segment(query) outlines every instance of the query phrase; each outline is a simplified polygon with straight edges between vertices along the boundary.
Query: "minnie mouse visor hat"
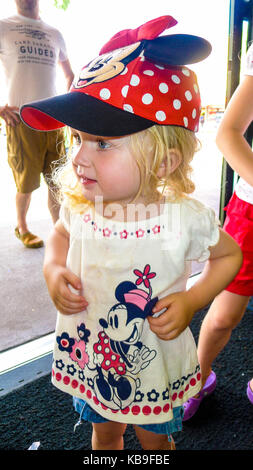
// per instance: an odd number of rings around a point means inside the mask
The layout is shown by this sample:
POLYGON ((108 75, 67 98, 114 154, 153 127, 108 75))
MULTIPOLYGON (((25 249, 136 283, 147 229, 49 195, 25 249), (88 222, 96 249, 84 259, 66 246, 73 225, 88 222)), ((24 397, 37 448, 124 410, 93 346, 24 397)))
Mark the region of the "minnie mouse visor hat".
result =
POLYGON ((177 125, 193 131, 198 130, 201 103, 196 74, 184 65, 199 62, 208 56, 211 51, 211 45, 205 39, 195 36, 181 34, 158 36, 165 30, 177 24, 176 20, 170 16, 163 16, 146 23, 134 30, 129 29, 121 31, 115 35, 102 48, 99 56, 82 68, 80 73, 75 79, 68 93, 39 101, 26 104, 21 108, 21 118, 31 128, 43 131, 55 130, 67 125, 77 130, 95 135, 112 137, 130 134, 146 129, 156 124, 161 125, 177 125))

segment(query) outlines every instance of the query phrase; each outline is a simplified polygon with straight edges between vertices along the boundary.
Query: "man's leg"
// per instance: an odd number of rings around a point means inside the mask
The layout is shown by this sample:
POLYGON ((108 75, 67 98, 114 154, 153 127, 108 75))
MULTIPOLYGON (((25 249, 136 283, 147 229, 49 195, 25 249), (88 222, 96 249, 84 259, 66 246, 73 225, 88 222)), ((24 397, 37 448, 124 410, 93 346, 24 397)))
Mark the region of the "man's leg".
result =
POLYGON ((30 206, 32 192, 40 186, 40 169, 37 161, 36 156, 40 147, 38 140, 34 140, 34 132, 21 122, 14 126, 6 126, 7 140, 7 147, 8 161, 9 165, 12 170, 16 186, 16 209, 17 225, 15 231, 16 236, 20 239, 25 246, 31 248, 38 248, 43 246, 43 241, 38 237, 29 232, 27 224, 27 213, 30 206))
POLYGON ((17 222, 17 226, 15 230, 16 235, 22 242, 27 248, 39 248, 44 245, 43 240, 30 232, 29 232, 27 224, 27 213, 30 205, 31 199, 31 193, 22 193, 16 192, 16 204, 17 222))
POLYGON ((23 234, 28 232, 27 222, 26 218, 28 210, 30 205, 31 199, 31 193, 21 193, 17 192, 16 195, 16 204, 17 222, 17 226, 20 234, 23 235, 23 234))

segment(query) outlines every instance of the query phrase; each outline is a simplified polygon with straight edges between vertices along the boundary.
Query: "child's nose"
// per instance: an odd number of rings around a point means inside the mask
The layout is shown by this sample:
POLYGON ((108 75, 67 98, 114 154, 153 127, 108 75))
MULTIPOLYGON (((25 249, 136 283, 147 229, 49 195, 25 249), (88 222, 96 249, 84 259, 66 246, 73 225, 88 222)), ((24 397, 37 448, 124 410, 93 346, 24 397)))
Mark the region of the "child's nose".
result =
POLYGON ((73 159, 73 163, 80 169, 81 166, 87 167, 91 165, 91 162, 87 152, 83 149, 80 149, 74 157, 73 159))

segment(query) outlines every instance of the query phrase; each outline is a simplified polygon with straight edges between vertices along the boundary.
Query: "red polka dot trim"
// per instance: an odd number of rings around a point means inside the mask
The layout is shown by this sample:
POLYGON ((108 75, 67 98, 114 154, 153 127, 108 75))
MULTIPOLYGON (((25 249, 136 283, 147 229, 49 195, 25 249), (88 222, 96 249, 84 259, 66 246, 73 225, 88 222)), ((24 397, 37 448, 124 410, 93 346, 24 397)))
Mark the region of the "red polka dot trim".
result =
POLYGON ((160 406, 156 406, 153 410, 153 412, 155 415, 159 415, 161 413, 162 409, 160 406))
POLYGON ((141 410, 140 406, 134 405, 132 408, 132 414, 137 416, 138 415, 140 414, 141 410))
POLYGON ((86 393, 88 399, 91 399, 92 398, 92 394, 91 390, 87 390, 86 393))
MULTIPOLYGON (((142 406, 138 404, 134 404, 125 408, 120 410, 118 409, 114 410, 110 409, 111 412, 115 414, 119 412, 123 415, 130 415, 137 416, 142 414, 146 416, 153 415, 159 416, 161 414, 165 414, 169 412, 172 407, 178 405, 174 405, 175 401, 178 400, 182 401, 185 393, 189 390, 190 387, 194 387, 201 379, 201 374, 197 373, 195 376, 190 379, 188 384, 184 388, 179 391, 172 394, 170 403, 167 402, 164 406, 156 405, 146 405, 142 406)), ((88 391, 83 384, 79 384, 76 379, 70 380, 69 376, 62 376, 62 373, 56 372, 52 368, 52 376, 56 378, 57 383, 62 381, 64 385, 69 386, 69 384, 73 390, 77 389, 79 387, 80 394, 85 394, 84 399, 86 398, 93 401, 95 405, 100 406, 105 410, 109 408, 99 401, 97 397, 92 390, 88 389, 88 391)))
POLYGON ((73 380, 71 384, 73 389, 76 389, 78 387, 78 383, 77 380, 73 380))
POLYGON ((163 411, 165 413, 167 413, 169 411, 170 407, 169 403, 168 405, 167 403, 165 406, 164 404, 163 411))
POLYGON ((85 387, 82 383, 79 388, 79 389, 81 393, 85 393, 85 387))
POLYGON ((69 385, 70 381, 70 378, 67 376, 66 375, 63 379, 63 381, 65 385, 69 385))

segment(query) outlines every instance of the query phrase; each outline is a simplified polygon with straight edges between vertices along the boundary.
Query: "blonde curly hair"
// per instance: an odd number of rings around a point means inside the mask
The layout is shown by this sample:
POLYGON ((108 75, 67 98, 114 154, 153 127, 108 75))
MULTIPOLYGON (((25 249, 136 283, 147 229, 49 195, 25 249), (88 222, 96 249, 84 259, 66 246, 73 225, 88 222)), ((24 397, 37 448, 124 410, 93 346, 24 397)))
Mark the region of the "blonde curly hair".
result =
MULTIPOLYGON (((194 132, 178 126, 164 126, 154 125, 146 130, 133 134, 129 136, 129 143, 134 154, 140 171, 140 177, 141 181, 139 190, 134 200, 141 194, 145 196, 149 202, 157 200, 166 194, 169 199, 174 201, 187 195, 194 191, 195 186, 191 178, 192 169, 190 165, 194 155, 199 150, 200 144, 194 132), (180 163, 176 169, 170 173, 170 152, 172 149, 176 150, 180 153, 181 159, 180 163), (165 175, 160 179, 158 175, 158 171, 162 163, 164 163, 165 169, 165 175), (146 158, 150 154, 153 158, 146 158)), ((53 180, 54 184, 57 188, 57 197, 60 203, 64 202, 73 211, 83 213, 92 203, 84 198, 81 185, 76 177, 72 166, 71 151, 74 139, 70 138, 70 143, 69 156, 65 163, 60 163, 53 172, 53 180)))

